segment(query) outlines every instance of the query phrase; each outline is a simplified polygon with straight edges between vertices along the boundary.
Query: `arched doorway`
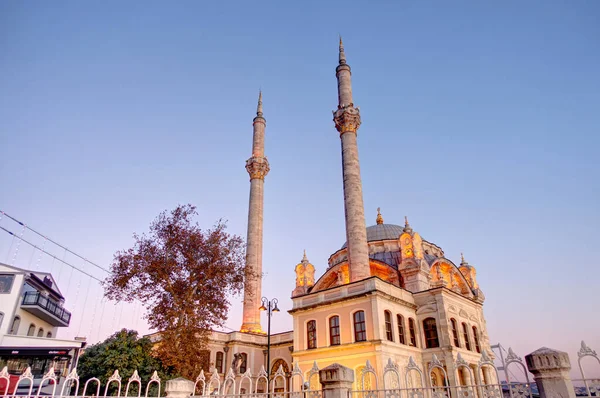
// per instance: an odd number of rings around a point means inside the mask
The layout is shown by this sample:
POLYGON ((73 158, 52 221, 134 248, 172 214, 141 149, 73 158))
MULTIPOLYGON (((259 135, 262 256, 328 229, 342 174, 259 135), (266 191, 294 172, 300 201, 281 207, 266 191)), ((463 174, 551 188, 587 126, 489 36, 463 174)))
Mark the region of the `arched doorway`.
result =
POLYGON ((270 383, 274 381, 275 385, 273 386, 274 392, 278 392, 289 391, 289 379, 291 375, 288 364, 287 365, 286 361, 280 358, 273 362, 269 376, 270 383), (274 379, 276 373, 280 366, 281 366, 285 375, 285 386, 283 380, 279 377, 276 379, 274 379))

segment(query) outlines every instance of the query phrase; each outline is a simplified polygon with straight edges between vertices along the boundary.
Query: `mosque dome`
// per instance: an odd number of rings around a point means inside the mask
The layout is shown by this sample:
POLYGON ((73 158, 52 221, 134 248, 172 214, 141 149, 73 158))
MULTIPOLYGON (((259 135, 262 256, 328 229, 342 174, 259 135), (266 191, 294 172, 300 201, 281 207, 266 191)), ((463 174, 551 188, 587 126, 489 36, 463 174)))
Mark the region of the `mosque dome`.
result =
MULTIPOLYGON (((366 228, 368 242, 386 240, 397 240, 403 232, 403 227, 398 225, 392 224, 386 224, 382 223, 380 224, 373 225, 366 228)), ((341 248, 342 249, 347 248, 347 243, 346 241, 341 248)))

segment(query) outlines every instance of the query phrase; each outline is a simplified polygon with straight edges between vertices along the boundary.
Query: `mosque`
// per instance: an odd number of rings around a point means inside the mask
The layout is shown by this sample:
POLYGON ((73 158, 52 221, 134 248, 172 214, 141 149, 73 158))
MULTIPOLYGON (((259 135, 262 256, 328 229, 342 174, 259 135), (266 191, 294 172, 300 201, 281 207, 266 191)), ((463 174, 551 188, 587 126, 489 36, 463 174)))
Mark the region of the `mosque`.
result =
MULTIPOLYGON (((333 120, 341 138, 346 237, 346 242, 329 257, 327 270, 318 278, 315 269, 305 255, 295 267, 295 285, 291 293, 293 306, 289 313, 293 318, 293 331, 270 335, 270 363, 267 367, 267 337, 260 320, 263 231, 263 200, 265 179, 270 169, 264 150, 266 120, 263 114, 262 94, 259 98, 256 116, 253 120, 253 136, 252 155, 245 164, 250 177, 250 190, 247 241, 246 266, 254 277, 247 278, 243 306, 243 320, 239 332, 213 332, 210 341, 210 373, 221 375, 221 380, 232 371, 238 378, 248 370, 255 378, 263 366, 271 376, 281 367, 286 374, 286 381, 276 379, 275 391, 290 391, 292 366, 296 362, 306 379, 315 363, 320 369, 335 362, 355 370, 355 389, 376 387, 372 385, 359 386, 359 375, 368 360, 379 376, 389 362, 401 369, 407 368, 410 356, 425 373, 431 362, 439 360, 447 375, 433 371, 427 379, 432 386, 457 385, 494 382, 492 373, 476 370, 483 352, 492 355, 483 309, 484 296, 477 282, 475 268, 462 258, 458 265, 445 257, 443 249, 414 230, 405 218, 403 226, 386 223, 378 208, 375 225, 366 227, 357 140, 357 134, 361 121, 360 110, 353 103, 350 67, 340 38, 339 61, 336 71, 338 86, 338 107, 333 113, 333 120), (457 370, 455 366, 459 353, 462 363, 472 368, 475 380, 469 380, 469 374, 463 366, 457 370)), ((383 381, 369 379, 368 383, 377 383, 381 386, 383 381)), ((252 389, 261 393, 264 389, 259 385, 252 389)), ((320 389, 311 382, 310 389, 320 389)))

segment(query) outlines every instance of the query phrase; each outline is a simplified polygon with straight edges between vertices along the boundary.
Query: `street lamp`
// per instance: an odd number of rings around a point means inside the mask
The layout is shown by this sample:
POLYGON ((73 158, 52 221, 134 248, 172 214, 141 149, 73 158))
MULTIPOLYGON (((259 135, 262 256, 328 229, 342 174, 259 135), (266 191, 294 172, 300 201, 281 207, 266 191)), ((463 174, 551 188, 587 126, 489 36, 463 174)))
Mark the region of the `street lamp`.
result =
POLYGON ((280 312, 280 311, 277 305, 278 301, 275 297, 269 301, 266 297, 262 297, 262 304, 258 309, 262 311, 267 311, 268 322, 267 337, 267 364, 266 368, 267 374, 267 394, 269 394, 270 374, 270 346, 271 324, 271 317, 273 312, 280 312))

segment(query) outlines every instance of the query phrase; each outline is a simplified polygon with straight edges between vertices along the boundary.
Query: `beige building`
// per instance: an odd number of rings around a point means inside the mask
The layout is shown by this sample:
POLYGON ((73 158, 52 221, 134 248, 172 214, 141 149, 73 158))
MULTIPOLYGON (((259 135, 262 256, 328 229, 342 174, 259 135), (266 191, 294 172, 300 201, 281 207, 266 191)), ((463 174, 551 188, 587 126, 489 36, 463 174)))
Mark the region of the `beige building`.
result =
MULTIPOLYGON (((410 356, 424 373, 426 382, 435 386, 495 382, 495 375, 485 370, 479 373, 477 366, 483 352, 492 355, 483 310, 484 296, 477 283, 475 268, 462 259, 458 265, 445 257, 443 249, 432 241, 426 240, 405 221, 403 226, 385 223, 378 209, 374 225, 366 227, 356 133, 361 125, 360 110, 353 105, 351 73, 340 39, 339 64, 336 69, 338 84, 338 108, 333 112, 334 122, 342 143, 342 160, 346 230, 346 242, 330 256, 326 272, 317 279, 314 267, 305 256, 295 267, 295 286, 291 286, 293 307, 289 312, 293 319, 293 331, 271 335, 271 365, 265 367, 272 376, 281 366, 287 377, 286 383, 279 377, 275 382, 275 391, 290 390, 292 368, 296 365, 312 389, 320 388, 309 375, 315 363, 320 369, 335 362, 355 370, 355 389, 383 388, 384 381, 368 376, 361 385, 361 372, 368 360, 377 375, 383 375, 385 366, 391 362, 400 371, 408 367, 410 356), (455 369, 459 353, 463 359, 461 369, 455 369), (471 367, 476 380, 471 380, 465 365, 471 367)), ((260 323, 261 279, 256 276, 262 273, 263 209, 264 185, 269 166, 264 149, 266 122, 263 111, 261 94, 254 123, 252 155, 246 164, 251 184, 250 190, 246 264, 252 277, 247 278, 242 325, 239 332, 226 333, 213 332, 210 345, 211 373, 218 373, 222 382, 227 374, 236 375, 238 390, 247 392, 240 376, 249 370, 255 380, 266 363, 267 336, 260 323)), ((421 381, 417 377, 407 381, 416 388, 421 381)), ((255 382, 253 390, 264 391, 264 386, 255 382)))

